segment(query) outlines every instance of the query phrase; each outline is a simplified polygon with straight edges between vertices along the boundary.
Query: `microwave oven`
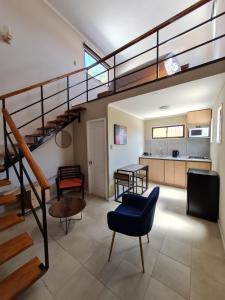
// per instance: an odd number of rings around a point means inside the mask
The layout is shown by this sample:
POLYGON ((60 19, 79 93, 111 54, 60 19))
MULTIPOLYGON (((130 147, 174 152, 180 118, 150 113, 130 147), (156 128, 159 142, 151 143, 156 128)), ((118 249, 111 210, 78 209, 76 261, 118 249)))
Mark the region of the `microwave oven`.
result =
POLYGON ((210 131, 209 127, 202 127, 198 128, 190 128, 189 131, 189 138, 209 138, 210 136, 210 131))

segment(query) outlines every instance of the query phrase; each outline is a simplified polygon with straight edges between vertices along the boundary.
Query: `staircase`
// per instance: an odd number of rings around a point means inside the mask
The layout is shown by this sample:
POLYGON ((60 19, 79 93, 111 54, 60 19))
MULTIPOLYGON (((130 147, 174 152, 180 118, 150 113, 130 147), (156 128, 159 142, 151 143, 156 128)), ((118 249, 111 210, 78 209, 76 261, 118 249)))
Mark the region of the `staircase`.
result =
MULTIPOLYGON (((7 157, 11 159, 11 165, 15 171, 17 177, 20 183, 20 199, 21 213, 18 213, 18 209, 14 207, 18 202, 17 196, 13 193, 19 188, 12 185, 8 177, 9 172, 6 172, 6 178, 1 180, 0 181, 0 209, 5 208, 6 213, 2 213, 0 216, 0 232, 4 231, 25 221, 25 202, 29 204, 30 210, 36 221, 43 238, 43 248, 45 260, 44 263, 40 261, 38 257, 34 257, 29 260, 23 265, 4 278, 0 278, 0 300, 8 300, 15 299, 45 274, 49 268, 48 245, 47 224, 45 198, 45 191, 50 188, 49 184, 42 171, 34 159, 23 137, 21 136, 8 112, 4 108, 3 113, 5 125, 11 130, 13 138, 17 141, 16 146, 12 143, 12 139, 7 132, 5 139, 7 145, 6 150, 7 157), (40 205, 41 213, 41 219, 40 219, 27 196, 24 184, 24 178, 26 178, 30 185, 40 205), (22 158, 28 163, 41 188, 41 198, 38 194, 29 175, 22 158), (14 156, 9 153, 8 148, 9 144, 14 151, 14 156), (15 158, 19 163, 19 173, 15 165, 15 158)), ((30 235, 26 232, 22 232, 16 236, 13 236, 0 245, 0 265, 2 265, 10 260, 33 245, 33 241, 30 235)), ((7 169, 8 171, 9 165, 8 164, 7 169)))
MULTIPOLYGON (((45 274, 46 270, 45 266, 41 262, 37 257, 34 257, 5 278, 1 278, 0 283, 0 295, 1 300, 5 300, 14 299, 20 294, 28 288, 41 277, 45 274)), ((28 233, 24 232, 16 236, 1 244, 0 245, 0 265, 5 263, 17 255, 33 245, 32 239, 28 233)), ((15 212, 12 212, 7 214, 0 217, 0 232, 5 230, 20 223, 25 221, 25 217, 20 215, 15 212)), ((0 195, 0 206, 8 206, 17 202, 17 198, 13 195, 9 195, 5 196, 0 195)), ((0 187, 11 184, 9 180, 0 180, 0 187)))

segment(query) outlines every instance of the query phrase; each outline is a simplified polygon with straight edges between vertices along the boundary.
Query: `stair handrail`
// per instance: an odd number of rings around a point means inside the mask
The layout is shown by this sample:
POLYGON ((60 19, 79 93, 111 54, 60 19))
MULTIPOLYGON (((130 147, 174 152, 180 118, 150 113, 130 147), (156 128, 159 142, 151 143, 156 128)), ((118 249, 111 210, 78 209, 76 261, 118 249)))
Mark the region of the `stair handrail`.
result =
POLYGON ((21 150, 28 163, 36 178, 42 190, 50 189, 50 185, 42 170, 38 164, 35 160, 29 148, 24 139, 17 128, 9 113, 6 108, 2 108, 2 113, 4 118, 15 138, 18 144, 19 149, 21 150))
POLYGON ((186 9, 170 18, 159 25, 156 26, 150 30, 145 33, 141 35, 124 45, 107 55, 102 58, 95 63, 87 67, 82 68, 51 79, 41 82, 32 85, 24 88, 20 89, 1 95, 0 96, 0 100, 4 100, 6 99, 20 94, 37 88, 62 79, 67 77, 73 75, 86 71, 107 60, 115 57, 115 55, 121 52, 139 42, 162 29, 199 8, 204 5, 214 0, 201 0, 187 8, 186 9))

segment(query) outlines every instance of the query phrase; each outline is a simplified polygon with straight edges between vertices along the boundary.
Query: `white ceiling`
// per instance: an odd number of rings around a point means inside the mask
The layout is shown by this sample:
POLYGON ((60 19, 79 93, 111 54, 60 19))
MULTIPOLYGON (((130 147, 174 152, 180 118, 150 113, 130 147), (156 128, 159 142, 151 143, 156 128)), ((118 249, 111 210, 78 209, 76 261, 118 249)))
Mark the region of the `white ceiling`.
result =
MULTIPOLYGON (((82 33, 98 48, 105 54, 109 53, 159 24, 198 1, 199 0, 156 0, 115 0, 111 1, 99 0, 92 1, 88 0, 44 0, 48 2, 75 27, 82 33)), ((211 8, 211 3, 185 19, 184 23, 178 22, 170 27, 170 33, 179 32, 179 30, 194 26, 197 21, 199 22, 210 16, 211 8)), ((168 32, 161 32, 161 38, 168 36, 168 32)), ((148 49, 151 44, 151 41, 147 41, 148 49)))
POLYGON ((186 83, 176 86, 165 89, 159 91, 137 96, 110 104, 114 107, 120 110, 124 111, 142 119, 152 119, 169 116, 184 114, 189 111, 202 109, 212 107, 213 103, 214 103, 219 92, 225 83, 225 73, 186 83), (167 104, 170 108, 164 111, 160 110, 159 107, 167 104))

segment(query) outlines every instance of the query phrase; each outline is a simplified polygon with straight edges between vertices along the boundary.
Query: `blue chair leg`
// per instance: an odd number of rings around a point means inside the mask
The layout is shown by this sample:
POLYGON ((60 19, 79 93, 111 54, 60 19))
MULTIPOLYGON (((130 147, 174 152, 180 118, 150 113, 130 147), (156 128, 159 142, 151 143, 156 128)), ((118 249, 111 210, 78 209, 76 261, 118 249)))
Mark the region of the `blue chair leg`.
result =
POLYGON ((115 236, 116 232, 114 230, 111 243, 109 255, 108 260, 109 263, 111 257, 113 246, 115 238, 115 236))
POLYGON ((144 258, 142 244, 141 235, 139 238, 139 243, 141 256, 142 266, 142 272, 145 273, 144 258))

